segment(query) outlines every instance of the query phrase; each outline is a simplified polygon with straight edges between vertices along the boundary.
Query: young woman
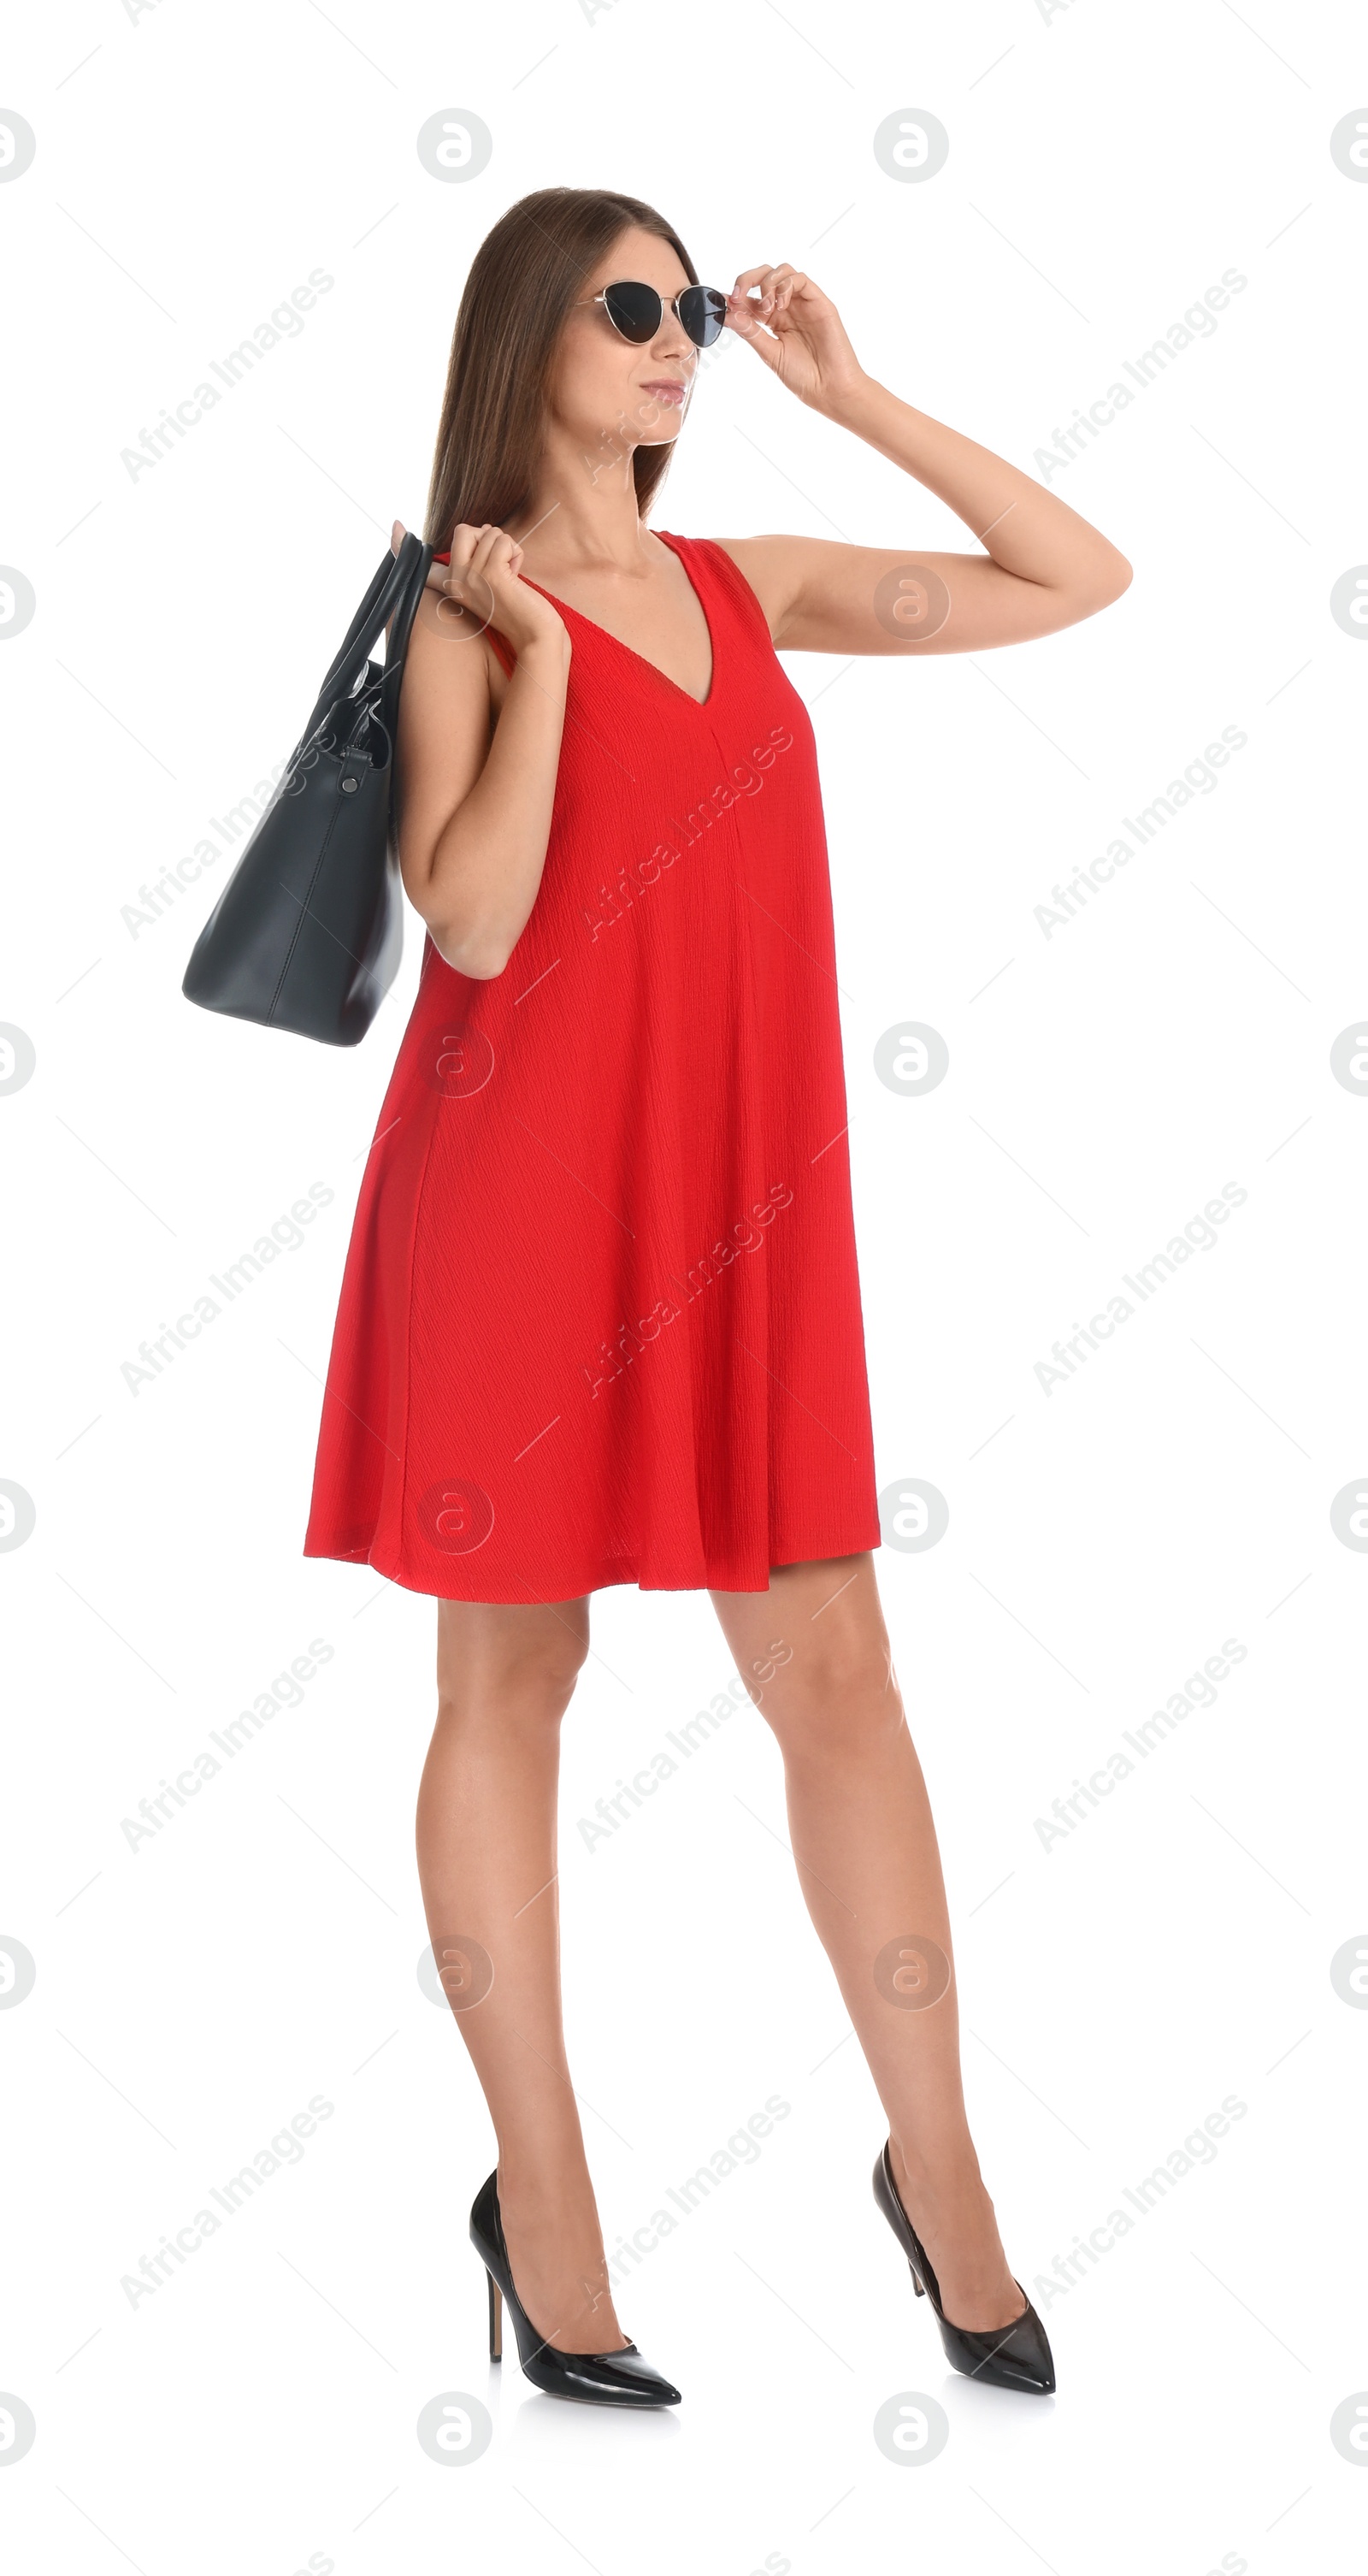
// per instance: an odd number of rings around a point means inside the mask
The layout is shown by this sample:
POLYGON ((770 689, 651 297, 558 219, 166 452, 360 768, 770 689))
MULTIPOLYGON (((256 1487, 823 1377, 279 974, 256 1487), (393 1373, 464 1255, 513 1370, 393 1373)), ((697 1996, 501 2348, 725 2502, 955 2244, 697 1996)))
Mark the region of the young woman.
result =
POLYGON ((736 1666, 780 1746, 800 1883, 889 2119, 874 2188, 956 2367, 1015 2390, 1055 2386, 1046 2333, 1005 2259, 962 2102, 952 1944, 934 1827, 894 1673, 872 1559, 879 1529, 851 1203, 829 883, 812 728, 774 649, 854 656, 978 650, 1039 637, 1095 613, 1125 590, 1131 569, 1108 540, 1016 468, 904 402, 864 372, 829 297, 788 264, 743 270, 729 296, 702 286, 678 236, 650 206, 609 192, 545 189, 512 207, 477 253, 457 318, 426 529, 441 554, 408 650, 398 748, 402 879, 428 930, 419 991, 380 1116, 355 1219, 328 1379, 306 1552, 361 1561, 438 1601, 438 1715, 418 1798, 417 1855, 432 1946, 489 2106, 499 2152, 470 2224, 488 2271, 492 2354, 506 2298, 534 2384, 588 2402, 663 2405, 679 2397, 619 2327, 563 2040, 558 1983, 556 1824, 559 1726, 588 1648, 590 1594, 604 1585, 709 1589, 736 1666), (740 334, 789 394, 876 449, 955 510, 983 550, 946 555, 777 535, 705 540, 656 534, 645 521, 686 415, 700 353, 725 328, 740 334))

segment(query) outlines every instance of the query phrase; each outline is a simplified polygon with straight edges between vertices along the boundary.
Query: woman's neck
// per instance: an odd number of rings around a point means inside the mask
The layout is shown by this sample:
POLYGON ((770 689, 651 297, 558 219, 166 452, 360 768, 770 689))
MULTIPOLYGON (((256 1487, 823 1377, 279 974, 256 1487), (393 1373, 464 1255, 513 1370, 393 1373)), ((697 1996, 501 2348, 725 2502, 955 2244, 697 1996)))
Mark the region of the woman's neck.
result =
POLYGON ((640 520, 630 447, 607 434, 601 459, 583 449, 566 433, 554 434, 542 453, 528 499, 507 530, 526 550, 525 569, 536 582, 565 571, 615 571, 627 577, 644 574, 657 542, 640 520))

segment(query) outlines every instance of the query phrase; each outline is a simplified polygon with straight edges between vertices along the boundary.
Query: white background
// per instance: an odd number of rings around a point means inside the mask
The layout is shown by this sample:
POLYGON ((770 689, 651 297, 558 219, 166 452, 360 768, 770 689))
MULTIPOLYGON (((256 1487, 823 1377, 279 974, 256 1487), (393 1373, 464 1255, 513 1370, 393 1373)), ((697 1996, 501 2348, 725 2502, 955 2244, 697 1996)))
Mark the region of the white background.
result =
MULTIPOLYGON (((3 2014, 9 2262, 0 2373, 38 2428, 0 2483, 16 2567, 153 2575, 465 2567, 823 2571, 913 2554, 972 2572, 1337 2566, 1368 2489, 1329 2438, 1332 2410, 1367 2384, 1358 2072, 1368 2021, 1333 1991, 1331 1957, 1362 1935, 1361 1555, 1331 1529, 1331 1500, 1368 1469, 1361 1371, 1364 1101, 1331 1074, 1330 1046, 1366 1004, 1357 713, 1368 656, 1330 613, 1331 586, 1368 555, 1361 458, 1364 187, 1334 166, 1330 132, 1368 97, 1362 28, 1347 8, 977 0, 959 10, 527 0, 501 10, 83 0, 11 27, 5 101, 37 134, 33 167, 3 187, 9 456, 0 555, 34 585, 32 622, 3 638, 9 919, 0 1012, 37 1050, 34 1078, 0 1099, 9 1241, 2 1476, 34 1498, 34 1534, 0 1559, 9 1648, 3 1921, 38 1964, 29 1999, 3 2014), (1044 2309, 1060 2372, 1053 2402, 980 2390, 949 2372, 868 2189, 884 2126, 786 1855, 778 1753, 748 1709, 592 1854, 576 1822, 730 1677, 707 1597, 606 1592, 565 1736, 562 1905, 570 2047, 609 2247, 777 2093, 790 2116, 617 2294, 627 2333, 685 2389, 676 2414, 640 2419, 556 2405, 484 2360, 485 2292, 465 2221, 494 2142, 458 2033, 422 1993, 412 1800, 433 1711, 433 1609, 368 1572, 300 1557, 325 1361, 358 1176, 414 986, 420 939, 366 1043, 343 1054, 192 1011, 179 979, 223 866, 132 936, 122 911, 286 754, 396 515, 419 524, 451 326, 469 257, 507 203, 548 182, 619 186, 661 206, 708 280, 790 257, 834 295, 868 369, 1022 467, 1232 267, 1246 290, 1051 482, 1134 561, 1132 590, 1095 623, 1015 651, 897 663, 790 662, 815 712, 831 846, 879 1484, 924 1478, 950 1505, 938 1546, 877 1559, 901 1678, 940 1824, 956 1928, 971 2116, 1013 2267, 1044 2309), (316 1181, 336 1194, 302 1243, 135 1395, 120 1366, 316 1181), (302 330, 136 480, 120 455, 318 266, 336 280, 302 330), (316 2094, 335 2106, 299 2159, 136 2308, 119 2284, 316 2094), (246 1751, 135 1852, 120 1822, 319 1637, 333 1658, 246 1751), (1035 1822, 1230 1638, 1245 1660, 1098 1811, 1047 1852, 1035 1822), (1046 1395, 1034 1367, 1229 1182, 1247 1201, 1113 1339, 1046 1395), (1035 910, 1231 725, 1248 743, 1075 918, 1046 938, 1035 910), (1035 2284, 1230 2095, 1247 2106, 1214 2155, 1049 2304, 1035 2284), (481 2459, 445 2469, 415 2439, 419 2408, 448 2390, 482 2398, 496 2429, 481 2459), (443 108, 474 110, 495 138, 482 176, 443 185, 418 162, 417 129, 443 108), (872 1051, 903 1014, 943 1033, 950 1072, 925 1098, 882 1086, 872 1051), (938 2460, 900 2467, 875 2446, 875 2410, 902 2391, 936 2397, 951 2425, 938 2460), (874 129, 919 107, 950 132, 945 169, 905 185, 875 162, 874 129)), ((702 379, 656 524, 719 536, 785 529, 917 549, 972 541, 935 500, 784 392, 730 341, 702 379)))

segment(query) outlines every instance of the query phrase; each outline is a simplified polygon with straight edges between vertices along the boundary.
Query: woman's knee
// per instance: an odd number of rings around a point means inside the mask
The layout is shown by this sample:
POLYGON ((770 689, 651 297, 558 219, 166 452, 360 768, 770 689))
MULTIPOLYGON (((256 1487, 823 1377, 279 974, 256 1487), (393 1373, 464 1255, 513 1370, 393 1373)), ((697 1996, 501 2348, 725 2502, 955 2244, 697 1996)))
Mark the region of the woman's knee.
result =
POLYGON ((759 1707, 785 1750, 839 1751, 848 1756, 883 1744, 905 1721, 887 1640, 881 1634, 836 1626, 827 1636, 795 1639, 791 1656, 759 1696, 759 1707))
POLYGON ((481 1710, 558 1718, 567 1707, 588 1652, 587 1623, 554 1611, 548 1614, 531 1607, 515 1616, 520 1605, 512 1605, 500 1616, 478 1618, 456 1615, 484 1605, 443 1604, 439 1621, 438 1682, 439 1713, 481 1710))

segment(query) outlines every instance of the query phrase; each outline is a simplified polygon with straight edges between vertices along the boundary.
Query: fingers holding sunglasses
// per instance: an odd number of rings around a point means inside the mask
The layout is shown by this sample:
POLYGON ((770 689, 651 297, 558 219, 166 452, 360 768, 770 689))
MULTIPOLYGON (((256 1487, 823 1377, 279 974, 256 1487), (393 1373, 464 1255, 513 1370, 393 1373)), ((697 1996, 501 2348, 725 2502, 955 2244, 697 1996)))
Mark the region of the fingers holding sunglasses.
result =
POLYGON ((796 330, 794 299, 810 282, 787 264, 767 264, 741 273, 728 300, 727 324, 749 343, 766 364, 795 391, 806 396, 805 370, 795 366, 801 344, 796 330))
POLYGON ((757 267, 740 275, 729 301, 728 321, 798 398, 817 409, 847 393, 860 377, 859 364, 834 305, 806 274, 787 263, 757 267))
POLYGON ((795 292, 809 287, 808 278, 785 263, 780 265, 766 264, 740 274, 729 298, 729 318, 734 322, 738 306, 754 328, 758 324, 774 329, 776 318, 787 310, 795 292))

